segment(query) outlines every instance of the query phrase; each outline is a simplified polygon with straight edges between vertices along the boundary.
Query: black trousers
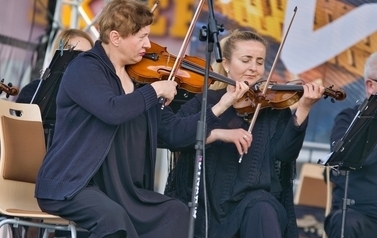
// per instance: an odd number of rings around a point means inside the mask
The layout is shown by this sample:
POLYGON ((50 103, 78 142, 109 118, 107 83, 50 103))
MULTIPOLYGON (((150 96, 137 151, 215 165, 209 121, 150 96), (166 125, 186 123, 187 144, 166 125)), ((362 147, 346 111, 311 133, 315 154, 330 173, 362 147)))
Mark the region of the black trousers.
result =
POLYGON ((52 200, 38 199, 38 203, 43 211, 60 216, 68 220, 75 221, 77 225, 88 230, 90 238, 117 237, 133 237, 131 236, 127 236, 125 223, 127 219, 130 219, 125 210, 121 206, 110 199, 95 186, 91 186, 85 188, 81 191, 71 200, 58 201, 52 200))
POLYGON ((284 231, 287 225, 287 221, 279 221, 278 217, 276 212, 270 204, 266 202, 257 202, 253 207, 248 207, 244 215, 239 231, 236 236, 238 238, 250 238, 248 237, 257 238, 265 238, 270 237, 277 238, 281 238, 284 231))
MULTIPOLYGON (((65 200, 61 201, 44 199, 38 199, 38 203, 41 209, 46 212, 51 214, 58 215, 68 220, 73 221, 80 227, 89 231, 89 238, 134 238, 139 237, 138 232, 130 216, 123 207, 111 199, 96 186, 88 186, 82 190, 70 200, 65 200)), ((157 211, 162 210, 166 216, 171 218, 167 223, 165 218, 159 225, 144 224, 146 227, 141 227, 150 232, 141 234, 140 237, 148 238, 155 237, 183 237, 187 236, 188 222, 189 215, 187 206, 178 200, 172 200, 168 202, 149 206, 157 207, 157 211)))
MULTIPOLYGON (((344 230, 344 238, 359 238, 361 237, 366 238, 373 238, 377 237, 377 225, 375 221, 369 217, 366 216, 351 208, 347 208, 346 212, 344 230)), ((343 215, 341 208, 340 210, 335 210, 330 213, 325 219, 324 228, 326 233, 329 238, 341 238, 342 215, 343 215)))

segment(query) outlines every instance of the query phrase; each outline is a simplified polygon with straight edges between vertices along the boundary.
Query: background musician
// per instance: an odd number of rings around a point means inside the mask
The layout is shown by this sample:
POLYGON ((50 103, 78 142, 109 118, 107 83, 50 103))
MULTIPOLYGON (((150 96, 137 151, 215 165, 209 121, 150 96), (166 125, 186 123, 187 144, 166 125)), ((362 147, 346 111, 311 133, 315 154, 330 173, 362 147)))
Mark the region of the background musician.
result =
MULTIPOLYGON (((364 162, 361 169, 349 171, 349 179, 347 197, 354 200, 355 204, 347 207, 345 224, 344 229, 344 233, 346 238, 360 237, 369 238, 376 237, 377 231, 377 194, 374 192, 377 188, 377 150, 374 148, 364 162)), ((324 226, 325 231, 329 238, 337 237, 341 237, 342 213, 342 207, 344 195, 345 183, 345 175, 335 176, 330 172, 330 180, 334 186, 332 193, 332 210, 325 220, 324 226)), ((347 108, 340 112, 335 118, 330 140, 333 148, 333 143, 341 139, 350 125, 358 111, 359 104, 352 107, 347 108)), ((377 52, 370 55, 365 64, 364 73, 364 80, 367 99, 371 95, 377 93, 377 52)))

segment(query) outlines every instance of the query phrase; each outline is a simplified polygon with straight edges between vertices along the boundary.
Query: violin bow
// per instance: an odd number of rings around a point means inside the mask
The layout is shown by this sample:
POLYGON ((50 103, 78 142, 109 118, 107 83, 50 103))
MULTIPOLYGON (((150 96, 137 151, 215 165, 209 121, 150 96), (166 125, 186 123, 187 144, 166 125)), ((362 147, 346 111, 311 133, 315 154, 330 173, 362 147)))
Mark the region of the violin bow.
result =
MULTIPOLYGON (((273 73, 276 67, 277 62, 281 52, 283 45, 284 45, 289 32, 293 21, 297 12, 297 5, 295 8, 288 27, 286 32, 280 45, 277 53, 273 62, 270 72, 266 81, 266 85, 267 86, 263 87, 262 96, 264 96, 265 95, 270 81, 273 73)), ((261 108, 262 102, 259 102, 257 105, 249 127, 248 131, 250 134, 254 126, 258 115, 261 108)), ((240 157, 238 162, 240 163, 242 162, 243 154, 240 157)))
MULTIPOLYGON (((169 76, 167 80, 175 80, 175 75, 177 74, 178 68, 181 64, 185 53, 187 48, 188 42, 192 35, 192 33, 197 21, 205 0, 200 0, 200 1, 196 10, 194 14, 193 19, 191 22, 187 32, 180 49, 173 66, 170 72, 169 76)), ((164 100, 166 99, 160 98, 160 103, 161 101, 162 105, 161 109, 165 108, 164 107, 164 100)))
POLYGON ((152 14, 158 6, 160 1, 158 0, 157 0, 152 7, 150 11, 152 14))

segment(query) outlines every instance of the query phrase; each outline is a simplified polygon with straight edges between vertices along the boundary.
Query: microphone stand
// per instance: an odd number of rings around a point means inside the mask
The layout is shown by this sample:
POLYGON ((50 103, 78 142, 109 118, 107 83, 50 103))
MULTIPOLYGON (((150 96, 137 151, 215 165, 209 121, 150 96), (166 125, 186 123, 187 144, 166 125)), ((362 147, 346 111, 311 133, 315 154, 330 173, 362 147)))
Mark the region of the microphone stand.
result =
MULTIPOLYGON (((214 17, 213 5, 212 0, 208 0, 208 8, 209 14, 208 27, 203 26, 200 31, 199 38, 202 41, 207 40, 206 62, 204 79, 200 122, 199 120, 197 126, 196 141, 197 141, 195 146, 196 152, 196 157, 194 169, 193 184, 191 202, 188 204, 190 208, 190 214, 189 231, 188 238, 194 238, 194 230, 196 215, 198 204, 198 199, 200 183, 200 179, 202 167, 205 168, 204 154, 206 134, 206 111, 207 105, 208 83, 209 73, 211 58, 211 54, 214 49, 216 60, 217 62, 221 62, 222 58, 220 46, 218 39, 219 32, 224 30, 222 25, 218 26, 216 21, 214 17)), ((204 185, 205 183, 205 169, 203 169, 204 185)), ((206 192, 204 192, 205 200, 206 202, 206 192)), ((206 214, 206 222, 207 220, 207 211, 206 214)), ((206 238, 207 236, 207 229, 206 230, 206 238)))

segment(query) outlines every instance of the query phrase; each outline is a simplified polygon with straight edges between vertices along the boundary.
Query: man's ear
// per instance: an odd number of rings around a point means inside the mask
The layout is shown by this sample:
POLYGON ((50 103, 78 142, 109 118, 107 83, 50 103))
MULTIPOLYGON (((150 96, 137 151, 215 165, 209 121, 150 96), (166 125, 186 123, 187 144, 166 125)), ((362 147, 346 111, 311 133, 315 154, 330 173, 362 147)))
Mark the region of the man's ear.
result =
POLYGON ((369 95, 373 94, 375 90, 374 88, 374 84, 373 81, 372 81, 368 79, 365 81, 365 85, 366 93, 369 95))

